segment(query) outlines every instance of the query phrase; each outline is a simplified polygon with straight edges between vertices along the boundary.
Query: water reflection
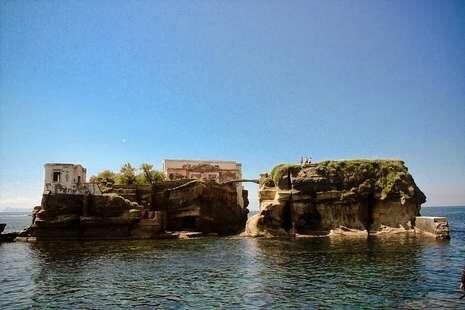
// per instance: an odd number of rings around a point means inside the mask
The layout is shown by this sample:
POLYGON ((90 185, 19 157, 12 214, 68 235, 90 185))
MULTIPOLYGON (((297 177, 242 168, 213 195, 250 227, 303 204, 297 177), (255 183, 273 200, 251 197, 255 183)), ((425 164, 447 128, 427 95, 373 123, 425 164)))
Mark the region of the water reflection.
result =
POLYGON ((353 305, 354 301, 367 302, 371 305, 387 305, 395 307, 404 306, 410 301, 422 297, 429 289, 422 284, 425 281, 421 265, 422 252, 431 247, 436 247, 437 243, 431 240, 422 240, 409 236, 398 236, 394 238, 344 239, 311 239, 292 241, 280 241, 260 240, 256 243, 259 248, 259 265, 262 269, 261 275, 258 279, 269 292, 269 304, 284 304, 296 299, 300 303, 316 305, 353 305))
MULTIPOLYGON (((8 278, 12 288, 7 292, 3 286, 1 293, 16 296, 21 302, 21 307, 74 308, 145 308, 149 307, 164 308, 266 308, 271 307, 286 308, 346 306, 392 307, 401 308, 410 307, 459 306, 455 284, 446 282, 446 278, 452 279, 453 267, 461 265, 456 251, 449 243, 439 243, 430 239, 421 239, 406 235, 389 238, 345 239, 322 238, 299 240, 226 239, 203 239, 154 241, 121 241, 51 242, 31 244, 16 243, 6 252, 0 247, 0 262, 13 272, 8 278), (16 253, 17 264, 13 263, 10 253, 16 253)), ((0 302, 0 308, 11 307, 12 298, 6 303, 0 302)))

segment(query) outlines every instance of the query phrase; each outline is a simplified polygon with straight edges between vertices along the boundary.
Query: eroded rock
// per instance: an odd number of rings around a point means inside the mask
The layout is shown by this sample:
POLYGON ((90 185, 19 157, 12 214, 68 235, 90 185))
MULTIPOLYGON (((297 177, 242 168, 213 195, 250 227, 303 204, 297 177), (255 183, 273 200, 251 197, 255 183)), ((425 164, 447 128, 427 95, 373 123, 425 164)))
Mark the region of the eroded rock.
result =
POLYGON ((213 234, 224 235, 239 234, 244 230, 247 219, 247 191, 243 191, 234 184, 219 184, 214 182, 188 181, 172 187, 163 188, 146 186, 140 187, 118 188, 118 194, 109 190, 104 195, 60 194, 47 194, 43 195, 41 206, 33 209, 33 224, 20 235, 23 237, 37 240, 46 239, 147 239, 167 236, 166 231, 195 231, 204 234, 213 234))
POLYGON ((263 175, 260 181, 260 213, 250 219, 245 232, 252 236, 282 236, 283 232, 289 236, 302 235, 353 235, 355 230, 373 233, 380 231, 386 231, 386 227, 411 230, 422 203, 426 200, 425 196, 417 186, 404 163, 399 160, 344 160, 342 161, 325 161, 320 163, 299 165, 282 164, 275 167, 270 174, 263 175))

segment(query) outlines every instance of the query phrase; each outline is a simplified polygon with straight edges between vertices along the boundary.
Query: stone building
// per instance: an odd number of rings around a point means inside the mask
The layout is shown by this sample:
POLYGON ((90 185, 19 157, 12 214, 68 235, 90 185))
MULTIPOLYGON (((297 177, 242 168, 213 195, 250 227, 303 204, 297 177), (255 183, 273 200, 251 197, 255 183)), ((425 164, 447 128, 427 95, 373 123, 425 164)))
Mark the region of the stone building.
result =
POLYGON ((220 183, 234 180, 238 180, 242 178, 241 164, 234 161, 206 160, 176 160, 168 159, 163 161, 163 172, 168 180, 191 179, 196 179, 205 181, 210 180, 220 183))
MULTIPOLYGON (((167 180, 195 179, 205 181, 213 181, 217 183, 223 183, 242 179, 242 168, 241 164, 234 161, 210 160, 187 160, 165 159, 163 162, 163 171, 167 180)), ((236 185, 239 204, 244 207, 244 203, 242 193, 243 188, 242 183, 238 182, 236 185)))
POLYGON ((79 194, 86 193, 99 194, 99 190, 97 185, 86 183, 86 168, 79 164, 61 163, 48 163, 44 165, 44 193, 68 193, 72 194, 74 193, 79 194))
POLYGON ((205 233, 216 233, 222 235, 236 234, 243 231, 247 218, 247 191, 242 188, 241 183, 237 178, 241 176, 240 165, 234 162, 206 161, 182 161, 185 163, 179 166, 179 161, 165 161, 166 172, 182 174, 178 179, 168 180, 155 184, 145 185, 134 184, 116 185, 104 189, 105 194, 100 190, 99 183, 86 183, 86 169, 81 165, 58 163, 45 164, 44 190, 41 205, 33 210, 33 224, 23 236, 39 239, 142 239, 173 237, 177 235, 167 232, 178 231, 191 231, 205 233), (199 178, 202 182, 192 182, 191 178, 199 178))

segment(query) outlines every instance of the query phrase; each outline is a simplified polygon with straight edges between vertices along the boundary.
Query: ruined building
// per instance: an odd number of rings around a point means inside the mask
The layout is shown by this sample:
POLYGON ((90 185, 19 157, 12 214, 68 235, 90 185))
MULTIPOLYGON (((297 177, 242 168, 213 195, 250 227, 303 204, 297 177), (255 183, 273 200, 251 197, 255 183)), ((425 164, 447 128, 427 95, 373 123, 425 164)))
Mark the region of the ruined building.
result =
MULTIPOLYGON (((86 182, 86 169, 80 165, 58 163, 46 164, 44 171, 44 192, 41 205, 35 208, 33 214, 33 224, 22 234, 25 238, 48 239, 143 239, 173 236, 170 232, 183 230, 224 235, 236 234, 243 231, 247 218, 247 192, 233 179, 241 176, 240 164, 236 164, 236 169, 226 170, 219 160, 213 165, 203 162, 191 170, 198 174, 200 169, 216 175, 216 179, 198 177, 186 173, 185 177, 150 185, 113 185, 109 187, 86 182)), ((168 162, 165 167, 171 169, 168 162)))
POLYGON ((101 194, 99 190, 98 186, 88 183, 86 183, 86 176, 87 170, 81 164, 57 163, 48 163, 44 165, 44 193, 52 193, 56 194, 60 193, 65 194, 75 194, 82 193, 101 194))

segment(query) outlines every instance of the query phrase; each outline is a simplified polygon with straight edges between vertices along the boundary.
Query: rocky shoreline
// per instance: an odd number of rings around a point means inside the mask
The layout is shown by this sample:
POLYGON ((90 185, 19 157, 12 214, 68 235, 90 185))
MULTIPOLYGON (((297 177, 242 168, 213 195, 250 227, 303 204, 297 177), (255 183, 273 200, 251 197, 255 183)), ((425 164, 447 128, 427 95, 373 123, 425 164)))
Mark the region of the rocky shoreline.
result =
POLYGON ((19 234, 15 232, 9 233, 3 233, 4 230, 6 226, 6 224, 2 223, 0 223, 0 243, 3 242, 14 242, 18 235, 19 234))
POLYGON ((34 208, 32 225, 19 234, 19 240, 27 241, 60 239, 67 240, 126 239, 164 239, 195 235, 183 231, 208 235, 214 234, 221 235, 239 234, 245 226, 248 211, 243 201, 247 202, 247 191, 237 193, 237 187, 230 184, 219 184, 212 182, 185 180, 176 182, 168 182, 155 186, 136 186, 114 187, 99 195, 85 194, 61 194, 49 193, 43 195, 41 205, 34 208))

